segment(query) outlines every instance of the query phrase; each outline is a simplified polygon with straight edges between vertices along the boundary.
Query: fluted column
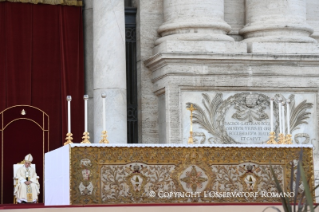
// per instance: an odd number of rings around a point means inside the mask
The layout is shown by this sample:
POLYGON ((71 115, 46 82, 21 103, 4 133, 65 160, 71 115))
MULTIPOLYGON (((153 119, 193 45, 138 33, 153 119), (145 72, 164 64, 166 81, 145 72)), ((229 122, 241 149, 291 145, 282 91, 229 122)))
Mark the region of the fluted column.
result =
POLYGON ((316 42, 313 38, 309 37, 313 32, 312 27, 306 23, 306 0, 246 0, 246 26, 239 33, 243 34, 246 42, 285 42, 308 43, 312 43, 316 42))
POLYGON ((127 116, 126 93, 126 75, 125 52, 125 35, 124 0, 94 0, 93 7, 93 26, 94 38, 93 43, 94 53, 93 58, 94 56, 94 142, 97 143, 101 139, 102 131, 102 103, 101 94, 106 93, 106 129, 108 133, 108 139, 110 143, 127 143, 127 116))
POLYGON ((164 23, 159 27, 158 32, 163 37, 156 41, 156 45, 157 45, 167 40, 198 41, 234 41, 231 37, 226 35, 230 30, 231 27, 224 21, 224 0, 163 0, 164 12, 164 23))

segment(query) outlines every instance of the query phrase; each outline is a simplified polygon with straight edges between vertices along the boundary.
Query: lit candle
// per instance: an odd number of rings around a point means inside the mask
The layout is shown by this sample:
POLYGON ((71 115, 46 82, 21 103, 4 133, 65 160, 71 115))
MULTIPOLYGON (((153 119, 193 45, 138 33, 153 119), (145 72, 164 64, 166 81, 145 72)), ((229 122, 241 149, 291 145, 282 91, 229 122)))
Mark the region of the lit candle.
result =
POLYGON ((88 132, 87 125, 87 104, 89 97, 88 95, 84 95, 83 99, 84 99, 85 112, 84 116, 85 114, 85 123, 84 126, 85 124, 84 128, 85 126, 85 131, 83 132, 88 132))
POLYGON ((287 134, 290 134, 290 101, 288 98, 287 103, 287 130, 288 128, 287 134))
POLYGON ((271 98, 270 101, 270 120, 271 128, 271 132, 273 132, 273 104, 274 98, 271 98))
POLYGON ((105 124, 106 126, 105 113, 105 102, 106 94, 104 93, 101 94, 103 105, 103 131, 106 131, 106 127, 105 124))
POLYGON ((285 107, 285 102, 283 102, 282 107, 282 131, 285 136, 285 115, 284 111, 285 107))
POLYGON ((68 101, 68 133, 71 133, 71 116, 70 103, 72 99, 72 97, 71 96, 67 96, 66 100, 68 101))
POLYGON ((278 116, 279 114, 278 119, 279 117, 279 128, 281 134, 282 132, 282 125, 281 114, 282 116, 281 111, 281 99, 278 104, 279 112, 278 116))

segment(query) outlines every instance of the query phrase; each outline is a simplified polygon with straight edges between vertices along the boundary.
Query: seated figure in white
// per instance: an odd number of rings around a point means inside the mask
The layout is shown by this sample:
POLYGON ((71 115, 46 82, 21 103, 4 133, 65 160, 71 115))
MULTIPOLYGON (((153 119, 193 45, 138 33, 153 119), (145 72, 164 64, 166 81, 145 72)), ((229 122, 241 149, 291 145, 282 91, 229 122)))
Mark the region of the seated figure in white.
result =
POLYGON ((40 192, 39 190, 40 186, 38 181, 38 177, 35 171, 31 166, 31 161, 32 163, 33 158, 31 154, 27 154, 29 155, 25 156, 25 161, 23 166, 17 170, 16 175, 16 179, 18 179, 18 183, 16 187, 15 186, 14 194, 16 197, 18 203, 36 203, 38 199, 38 196, 40 192))

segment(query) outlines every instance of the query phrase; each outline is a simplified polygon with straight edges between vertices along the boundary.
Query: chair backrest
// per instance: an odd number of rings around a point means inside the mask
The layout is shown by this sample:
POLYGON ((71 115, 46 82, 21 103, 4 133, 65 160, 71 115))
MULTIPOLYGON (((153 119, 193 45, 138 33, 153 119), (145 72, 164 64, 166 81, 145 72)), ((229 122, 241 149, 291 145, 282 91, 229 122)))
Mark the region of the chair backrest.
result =
MULTIPOLYGON (((13 167, 13 178, 17 177, 16 176, 16 173, 18 169, 24 165, 25 164, 14 164, 13 167)), ((35 164, 31 164, 31 166, 35 171, 36 169, 35 164)), ((13 182, 14 182, 14 186, 15 184, 15 178, 13 182)))

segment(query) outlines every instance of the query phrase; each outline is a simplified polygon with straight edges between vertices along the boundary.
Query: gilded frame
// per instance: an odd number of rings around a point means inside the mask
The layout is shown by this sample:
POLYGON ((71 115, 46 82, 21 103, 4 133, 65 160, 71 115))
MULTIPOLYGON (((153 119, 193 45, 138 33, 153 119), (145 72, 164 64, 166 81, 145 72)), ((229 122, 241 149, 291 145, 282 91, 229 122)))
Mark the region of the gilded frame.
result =
MULTIPOLYGON (((4 110, 0 112, 1 122, 1 126, 0 130, 1 134, 1 204, 3 204, 3 162, 4 160, 3 156, 4 148, 4 130, 11 124, 16 121, 23 120, 31 121, 32 122, 38 126, 42 131, 42 135, 43 145, 42 150, 43 148, 43 177, 44 175, 44 162, 45 144, 47 141, 47 151, 49 151, 49 115, 42 110, 36 107, 28 105, 14 105, 16 106, 9 107, 4 110), (5 112, 11 109, 17 107, 21 107, 21 111, 23 109, 31 108, 35 109, 41 113, 42 115, 42 123, 37 123, 35 120, 27 118, 21 118, 21 116, 16 118, 11 120, 8 124, 4 125, 4 118, 5 112), (47 117, 47 121, 45 124, 45 117, 47 117), (45 132, 47 132, 47 136, 45 136, 45 132)), ((44 187, 44 179, 42 179, 42 184, 44 187)), ((43 197, 44 199, 44 194, 43 197)))

